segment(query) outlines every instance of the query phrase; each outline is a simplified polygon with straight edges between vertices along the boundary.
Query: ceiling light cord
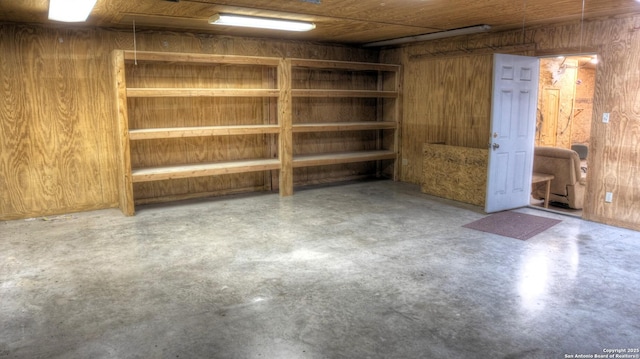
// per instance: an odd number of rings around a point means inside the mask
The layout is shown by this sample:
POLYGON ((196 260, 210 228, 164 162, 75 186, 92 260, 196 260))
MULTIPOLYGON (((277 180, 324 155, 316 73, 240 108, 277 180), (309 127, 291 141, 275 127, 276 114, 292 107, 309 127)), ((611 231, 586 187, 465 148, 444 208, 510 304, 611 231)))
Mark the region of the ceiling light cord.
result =
POLYGON ((579 49, 579 53, 582 53, 583 33, 584 20, 585 6, 585 0, 582 0, 582 10, 581 14, 580 31, 579 49))
POLYGON ((135 19, 133 19, 133 36, 134 54, 134 65, 137 65, 137 49, 136 36, 136 32, 135 19))
POLYGON ((522 42, 524 45, 526 38, 525 33, 526 15, 527 4, 526 0, 523 0, 523 12, 522 31, 522 42))

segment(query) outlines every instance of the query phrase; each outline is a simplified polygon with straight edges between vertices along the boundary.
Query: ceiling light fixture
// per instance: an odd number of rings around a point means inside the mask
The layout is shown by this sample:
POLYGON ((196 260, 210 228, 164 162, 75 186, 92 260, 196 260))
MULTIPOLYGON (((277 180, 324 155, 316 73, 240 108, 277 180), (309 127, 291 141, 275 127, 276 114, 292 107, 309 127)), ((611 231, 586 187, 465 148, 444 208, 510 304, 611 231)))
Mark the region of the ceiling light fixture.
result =
POLYGON ((473 34, 477 33, 486 32, 491 29, 491 25, 479 25, 475 26, 461 28, 437 32, 414 36, 405 37, 368 43, 362 45, 365 47, 375 47, 395 45, 413 42, 432 40, 456 36, 473 34))
POLYGON ((50 0, 49 5, 49 13, 48 17, 50 20, 66 22, 82 22, 86 21, 94 6, 95 6, 96 0, 50 0))
POLYGON ((209 24, 246 27, 292 31, 310 31, 316 27, 314 23, 308 22, 282 19, 259 17, 258 17, 220 13, 213 16, 209 19, 209 24))

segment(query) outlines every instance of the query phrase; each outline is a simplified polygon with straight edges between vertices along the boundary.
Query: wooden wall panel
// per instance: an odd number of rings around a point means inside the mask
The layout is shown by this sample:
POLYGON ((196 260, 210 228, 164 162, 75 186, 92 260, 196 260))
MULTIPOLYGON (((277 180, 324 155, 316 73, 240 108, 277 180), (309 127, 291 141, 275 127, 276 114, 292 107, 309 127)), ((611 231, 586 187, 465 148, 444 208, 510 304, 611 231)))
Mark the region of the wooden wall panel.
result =
MULTIPOLYGON (((134 50, 133 32, 128 31, 101 29, 53 28, 5 23, 0 25, 0 156, 0 220, 31 217, 102 208, 116 207, 118 202, 117 183, 117 125, 114 115, 113 86, 110 74, 110 54, 113 49, 134 50)), ((301 42, 243 38, 187 33, 144 31, 136 33, 137 50, 308 58, 350 61, 376 62, 378 55, 376 50, 301 42)), ((261 186, 266 183, 264 173, 257 176, 198 179, 177 186, 179 192, 184 189, 216 193, 224 192, 224 182, 238 182, 234 190, 251 190, 257 183, 261 186)), ((204 69, 189 70, 191 78, 200 82, 212 71, 219 84, 232 77, 246 82, 263 80, 264 76, 256 74, 240 75, 224 68, 204 69)), ((166 182, 150 185, 136 184, 136 192, 144 194, 173 196, 175 191, 166 182)), ((261 121, 272 118, 273 105, 262 103, 263 109, 238 115, 238 121, 261 121)), ((168 123, 170 116, 149 113, 133 121, 149 123, 152 116, 157 123, 168 123)), ((226 142, 221 145, 239 149, 272 139, 258 138, 248 142, 226 142)), ((198 103, 174 102, 178 106, 236 106, 220 102, 198 103)), ((165 81, 175 81, 176 69, 167 66, 165 81)), ((196 110, 193 122, 206 121, 203 116, 196 110)), ((147 71, 142 65, 136 71, 147 71)), ((248 151, 243 150, 240 155, 249 155, 248 151)))
POLYGON ((640 86, 640 74, 637 70, 640 62, 640 16, 613 23, 608 27, 598 27, 602 32, 602 37, 609 40, 603 42, 598 53, 600 62, 597 69, 590 148, 589 149, 587 194, 585 200, 585 218, 612 224, 626 226, 640 230, 640 86), (604 203, 605 192, 613 192, 613 203, 604 203), (601 119, 604 112, 611 112, 609 124, 602 123, 601 119))
POLYGON ((595 68, 587 67, 580 67, 578 71, 578 77, 576 89, 576 96, 574 114, 574 120, 572 124, 571 142, 574 143, 588 144, 590 140, 591 122, 593 115, 593 99, 596 80, 596 72, 595 68))
MULTIPOLYGON (((586 219, 640 230, 640 143, 640 74, 637 70, 640 59, 640 15, 609 18, 588 21, 583 24, 575 22, 553 26, 534 27, 523 30, 489 34, 481 34, 408 45, 397 49, 382 50, 381 62, 397 61, 405 66, 405 93, 403 127, 403 158, 408 160, 403 164, 400 180, 419 184, 420 171, 416 169, 422 144, 437 141, 447 141, 447 137, 442 133, 443 119, 433 116, 433 111, 443 106, 442 90, 429 83, 439 76, 433 72, 442 63, 450 63, 449 68, 461 57, 478 56, 488 53, 516 53, 544 56, 558 54, 597 53, 599 58, 596 79, 588 165, 587 195, 583 215, 586 219), (601 120, 603 112, 611 112, 611 123, 603 124, 601 120), (605 192, 613 192, 613 203, 604 203, 605 192)), ((472 79, 461 71, 455 80, 461 88, 472 79)), ((478 123, 488 123, 488 118, 477 118, 478 123)))
POLYGON ((403 165, 401 171, 401 180, 419 184, 423 175, 422 164, 422 148, 425 143, 440 143, 452 146, 479 148, 485 148, 488 139, 491 95, 491 78, 485 74, 491 72, 492 60, 490 55, 440 58, 422 58, 409 61, 405 75, 405 97, 403 107, 404 114, 402 131, 403 135, 402 146, 403 165))
POLYGON ((110 79, 110 63, 105 47, 89 32, 47 31, 21 26, 0 25, 0 56, 2 95, 0 99, 0 125, 2 141, 0 145, 0 219, 15 218, 115 206, 116 196, 113 150, 115 146, 112 136, 112 85, 110 79))

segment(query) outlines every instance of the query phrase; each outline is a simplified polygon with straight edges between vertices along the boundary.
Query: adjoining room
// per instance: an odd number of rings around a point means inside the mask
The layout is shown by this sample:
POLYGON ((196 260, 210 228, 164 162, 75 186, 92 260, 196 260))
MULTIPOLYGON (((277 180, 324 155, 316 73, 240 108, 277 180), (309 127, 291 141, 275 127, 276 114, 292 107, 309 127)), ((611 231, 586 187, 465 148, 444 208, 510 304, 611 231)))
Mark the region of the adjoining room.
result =
MULTIPOLYGON (((549 172, 555 175, 555 181, 563 180, 565 184, 580 187, 575 196, 580 198, 564 199, 556 196, 550 199, 551 210, 581 217, 587 178, 587 158, 590 141, 591 121, 593 114, 593 98, 596 85, 597 54, 574 56, 555 56, 541 59, 535 145, 541 147, 550 147, 568 150, 547 150, 547 152, 554 151, 557 156, 565 155, 565 160, 558 160, 559 166, 549 164, 543 171, 549 172), (576 151, 577 157, 567 151, 576 151)), ((545 207, 543 183, 535 185, 531 204, 538 207, 545 207)), ((550 161, 541 155, 533 161, 550 161)), ((546 165, 539 162, 538 168, 546 165)))

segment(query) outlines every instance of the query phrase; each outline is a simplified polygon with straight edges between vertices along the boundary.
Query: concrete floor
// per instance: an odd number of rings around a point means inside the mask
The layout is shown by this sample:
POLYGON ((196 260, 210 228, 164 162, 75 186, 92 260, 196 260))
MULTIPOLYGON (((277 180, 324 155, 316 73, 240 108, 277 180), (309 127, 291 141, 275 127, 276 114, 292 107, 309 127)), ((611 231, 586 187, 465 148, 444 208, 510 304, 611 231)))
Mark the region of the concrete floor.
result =
POLYGON ((528 208, 521 212, 562 219, 561 223, 525 242, 460 227, 485 215, 476 209, 422 195, 418 187, 386 180, 298 190, 294 197, 282 198, 272 192, 172 204, 139 207, 136 217, 125 217, 113 209, 25 221, 0 222, 0 358, 479 358, 566 358, 565 354, 604 354, 603 350, 640 348, 640 233, 528 208))

